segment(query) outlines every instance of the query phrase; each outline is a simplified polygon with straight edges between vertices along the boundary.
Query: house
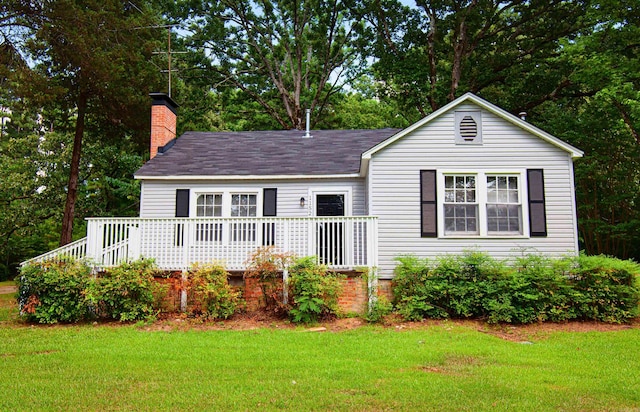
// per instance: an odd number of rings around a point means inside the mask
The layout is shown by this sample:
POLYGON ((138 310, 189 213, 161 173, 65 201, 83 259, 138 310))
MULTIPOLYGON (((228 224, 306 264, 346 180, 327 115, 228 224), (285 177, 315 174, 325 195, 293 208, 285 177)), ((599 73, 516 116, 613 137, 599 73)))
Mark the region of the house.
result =
POLYGON ((177 105, 169 96, 154 92, 152 107, 151 159, 136 172, 135 178, 141 181, 140 218, 88 218, 88 237, 53 253, 66 253, 89 257, 99 266, 111 266, 127 258, 153 257, 162 269, 187 270, 194 262, 221 261, 231 270, 242 270, 249 254, 265 244, 300 255, 316 255, 319 261, 339 270, 363 266, 376 267, 381 280, 393 277, 394 258, 407 253, 430 257, 477 248, 501 259, 523 254, 523 250, 551 255, 577 254, 578 250, 576 210, 573 175, 573 160, 582 156, 581 151, 469 92, 406 129, 231 132, 188 132, 175 139, 177 105))

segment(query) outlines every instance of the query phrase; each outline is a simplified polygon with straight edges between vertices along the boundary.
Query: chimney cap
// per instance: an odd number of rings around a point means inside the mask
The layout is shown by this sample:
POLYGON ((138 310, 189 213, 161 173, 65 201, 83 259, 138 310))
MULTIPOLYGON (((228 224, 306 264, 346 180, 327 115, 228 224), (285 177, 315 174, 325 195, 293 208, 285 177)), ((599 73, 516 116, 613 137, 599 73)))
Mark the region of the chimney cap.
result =
POLYGON ((165 105, 175 113, 179 106, 170 96, 165 93, 161 92, 152 92, 148 94, 152 100, 152 106, 161 105, 165 105))

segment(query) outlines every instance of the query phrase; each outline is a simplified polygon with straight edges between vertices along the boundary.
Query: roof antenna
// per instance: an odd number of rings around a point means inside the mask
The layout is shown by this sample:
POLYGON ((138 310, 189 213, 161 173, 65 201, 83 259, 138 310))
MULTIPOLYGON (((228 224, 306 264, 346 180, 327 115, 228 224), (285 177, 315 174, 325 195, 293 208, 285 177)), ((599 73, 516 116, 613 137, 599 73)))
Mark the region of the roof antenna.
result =
POLYGON ((306 132, 304 136, 302 137, 306 138, 310 138, 312 137, 310 133, 310 115, 311 111, 310 109, 306 109, 306 132))

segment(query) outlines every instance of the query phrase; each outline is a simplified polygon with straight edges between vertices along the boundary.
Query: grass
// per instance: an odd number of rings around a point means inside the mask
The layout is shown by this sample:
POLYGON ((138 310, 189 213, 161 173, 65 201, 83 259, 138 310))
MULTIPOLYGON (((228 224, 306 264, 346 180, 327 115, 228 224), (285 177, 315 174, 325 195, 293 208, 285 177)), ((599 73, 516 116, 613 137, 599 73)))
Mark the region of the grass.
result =
POLYGON ((506 341, 459 326, 434 327, 423 330, 400 331, 371 327, 336 333, 305 333, 300 330, 208 331, 148 332, 134 326, 86 326, 59 327, 15 327, 0 329, 0 381, 4 382, 4 395, 0 396, 0 410, 121 410, 203 410, 277 410, 564 410, 569 411, 634 409, 640 407, 640 361, 637 348, 640 330, 634 329, 616 332, 558 333, 529 345, 506 341))
POLYGON ((613 332, 555 333, 537 339, 531 344, 511 342, 451 323, 415 330, 367 327, 341 332, 309 333, 302 330, 261 329, 250 331, 148 331, 142 326, 85 325, 73 326, 29 326, 5 319, 0 328, 0 380, 3 384, 3 393, 0 397, 0 410, 376 410, 538 410, 592 411, 613 410, 638 410, 640 404, 640 358, 638 351, 640 328, 613 332))
MULTIPOLYGON (((15 293, 10 293, 6 294, 0 294, 0 322, 11 321, 17 319, 18 312, 16 306, 15 293)), ((0 287, 7 286, 14 286, 17 284, 13 281, 0 281, 0 287)))

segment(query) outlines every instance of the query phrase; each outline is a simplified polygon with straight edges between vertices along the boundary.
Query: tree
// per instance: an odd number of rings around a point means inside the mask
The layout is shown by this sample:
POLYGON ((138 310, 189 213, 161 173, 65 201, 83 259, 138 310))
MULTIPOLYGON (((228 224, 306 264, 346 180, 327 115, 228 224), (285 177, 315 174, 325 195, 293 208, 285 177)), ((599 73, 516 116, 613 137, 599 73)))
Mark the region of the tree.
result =
POLYGON ((360 22, 353 19, 346 1, 334 0, 269 1, 227 0, 216 2, 201 0, 182 3, 189 30, 193 33, 187 41, 188 47, 195 52, 190 63, 203 69, 198 75, 206 76, 208 87, 219 92, 239 91, 243 98, 256 102, 282 129, 304 128, 306 107, 312 110, 314 122, 321 118, 333 95, 340 91, 364 63, 355 47, 358 40, 357 32, 360 22))
POLYGON ((495 0, 416 0, 417 9, 404 6, 395 0, 378 0, 361 9, 368 23, 371 48, 370 53, 377 58, 374 68, 377 78, 383 82, 386 95, 400 99, 408 109, 422 117, 458 96, 459 90, 482 94, 502 106, 517 110, 532 107, 567 90, 573 92, 571 83, 566 81, 562 68, 551 64, 560 51, 560 40, 574 36, 591 23, 585 18, 589 1, 495 0), (509 88, 511 99, 502 92, 509 88), (546 76, 534 76, 543 72, 546 76))
POLYGON ((26 49, 36 64, 33 70, 23 72, 16 93, 31 100, 34 105, 59 107, 63 122, 71 121, 74 136, 60 244, 64 245, 72 240, 73 227, 78 189, 83 140, 88 119, 97 124, 134 126, 140 113, 147 113, 147 93, 157 82, 157 72, 148 63, 157 44, 156 40, 161 33, 148 27, 157 22, 156 13, 149 5, 135 6, 130 2, 115 0, 59 0, 52 2, 31 2, 25 25, 33 30, 34 38, 26 43, 26 49))
POLYGON ((594 20, 599 22, 593 30, 564 45, 562 59, 564 64, 572 68, 569 81, 580 86, 585 98, 561 98, 534 108, 532 120, 547 130, 585 150, 585 157, 575 164, 580 237, 584 250, 590 254, 607 254, 622 258, 640 259, 640 43, 640 11, 637 2, 617 1, 604 1, 592 10, 594 20))

